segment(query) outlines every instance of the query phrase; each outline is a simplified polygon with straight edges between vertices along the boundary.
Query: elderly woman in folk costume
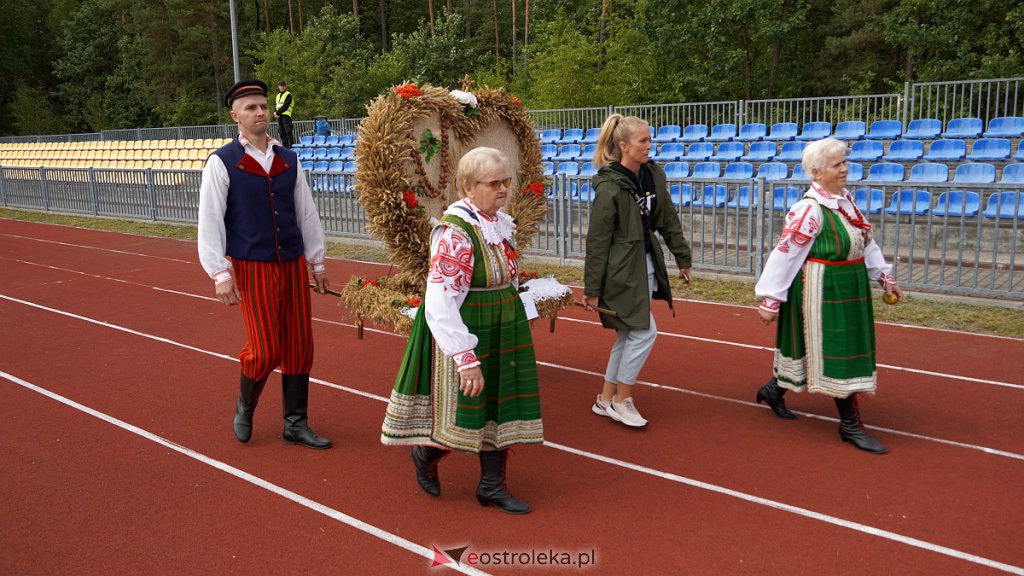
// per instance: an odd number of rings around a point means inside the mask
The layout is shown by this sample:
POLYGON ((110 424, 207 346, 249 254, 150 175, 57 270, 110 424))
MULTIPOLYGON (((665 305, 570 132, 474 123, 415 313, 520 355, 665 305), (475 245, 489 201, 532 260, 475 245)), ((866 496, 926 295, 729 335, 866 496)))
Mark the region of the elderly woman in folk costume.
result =
POLYGON ((462 199, 449 206, 431 236, 429 269, 424 301, 417 313, 382 428, 381 442, 388 445, 411 445, 417 482, 430 496, 440 496, 438 462, 452 450, 480 453, 481 478, 475 495, 482 506, 493 504, 509 514, 526 514, 531 508, 508 493, 505 483, 508 447, 515 444, 543 442, 536 363, 528 321, 517 290, 519 272, 513 238, 515 223, 501 210, 508 198, 511 181, 505 157, 493 148, 475 148, 459 161, 456 184, 462 199))
POLYGON ((791 419, 797 417, 786 408, 783 396, 786 390, 818 392, 834 397, 840 416, 839 437, 862 450, 882 455, 887 449, 862 427, 856 395, 863 393, 873 394, 876 389, 875 334, 870 282, 879 282, 884 289, 886 302, 896 303, 904 297, 880 248, 872 239, 871 228, 844 187, 847 179, 846 144, 832 137, 807 145, 801 163, 812 181, 809 189, 788 213, 779 242, 770 255, 754 291, 760 300, 759 314, 766 325, 778 319, 773 378, 756 392, 757 402, 766 402, 779 418, 791 419))

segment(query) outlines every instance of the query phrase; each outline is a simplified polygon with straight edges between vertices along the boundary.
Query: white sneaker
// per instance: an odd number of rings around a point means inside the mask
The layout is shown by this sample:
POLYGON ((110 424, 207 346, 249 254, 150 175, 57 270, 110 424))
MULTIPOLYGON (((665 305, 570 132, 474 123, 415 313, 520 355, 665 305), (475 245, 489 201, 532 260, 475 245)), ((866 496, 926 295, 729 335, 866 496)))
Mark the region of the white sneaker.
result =
POLYGON ((634 404, 632 397, 619 402, 614 397, 608 409, 608 414, 618 421, 628 426, 635 427, 643 427, 649 422, 641 416, 634 404))
POLYGON ((601 395, 599 393, 594 405, 592 407, 592 411, 596 414, 603 416, 611 416, 608 412, 609 408, 610 410, 611 401, 605 401, 601 399, 601 395))

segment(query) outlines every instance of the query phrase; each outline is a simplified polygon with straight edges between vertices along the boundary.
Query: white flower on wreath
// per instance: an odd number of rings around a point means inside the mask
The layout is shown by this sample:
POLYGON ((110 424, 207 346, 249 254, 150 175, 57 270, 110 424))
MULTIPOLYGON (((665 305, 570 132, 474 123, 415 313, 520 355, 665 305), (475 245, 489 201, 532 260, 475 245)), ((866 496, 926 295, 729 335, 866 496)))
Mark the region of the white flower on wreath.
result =
POLYGON ((451 90, 450 93, 456 100, 465 106, 473 108, 478 107, 478 102, 476 97, 472 93, 460 90, 451 90))

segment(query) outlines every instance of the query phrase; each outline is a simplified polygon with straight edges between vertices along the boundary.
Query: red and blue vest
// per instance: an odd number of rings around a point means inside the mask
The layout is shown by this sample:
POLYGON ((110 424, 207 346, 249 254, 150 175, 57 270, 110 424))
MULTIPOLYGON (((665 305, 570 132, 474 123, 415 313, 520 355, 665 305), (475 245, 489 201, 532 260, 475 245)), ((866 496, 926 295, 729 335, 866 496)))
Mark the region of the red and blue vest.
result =
POLYGON ((243 146, 235 139, 214 152, 223 162, 230 177, 225 211, 226 253, 232 258, 255 261, 290 261, 298 258, 304 254, 302 235, 297 222, 295 195, 298 161, 296 153, 282 146, 274 146, 275 154, 269 175, 255 158, 246 154, 243 146))

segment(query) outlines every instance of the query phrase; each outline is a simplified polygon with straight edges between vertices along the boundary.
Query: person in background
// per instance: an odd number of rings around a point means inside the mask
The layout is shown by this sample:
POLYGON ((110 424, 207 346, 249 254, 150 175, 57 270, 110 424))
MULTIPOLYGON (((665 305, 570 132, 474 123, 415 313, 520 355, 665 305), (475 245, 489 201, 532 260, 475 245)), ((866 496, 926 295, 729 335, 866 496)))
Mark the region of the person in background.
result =
POLYGON ((293 95, 287 90, 287 86, 285 81, 278 82, 278 93, 276 97, 275 110, 275 115, 277 119, 282 145, 287 148, 291 148, 294 142, 293 138, 292 115, 294 104, 293 95))

